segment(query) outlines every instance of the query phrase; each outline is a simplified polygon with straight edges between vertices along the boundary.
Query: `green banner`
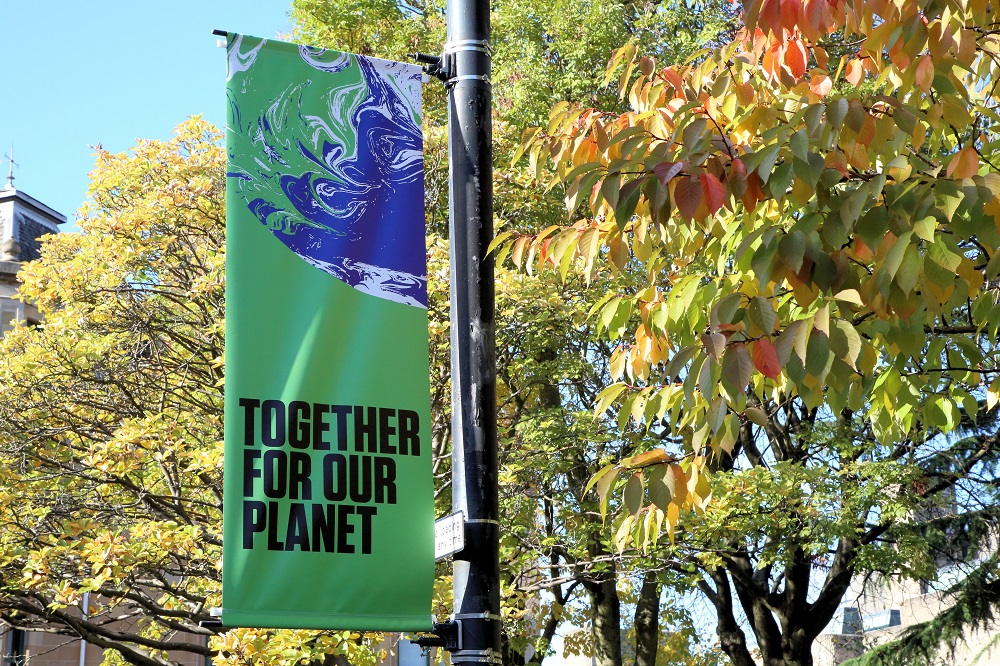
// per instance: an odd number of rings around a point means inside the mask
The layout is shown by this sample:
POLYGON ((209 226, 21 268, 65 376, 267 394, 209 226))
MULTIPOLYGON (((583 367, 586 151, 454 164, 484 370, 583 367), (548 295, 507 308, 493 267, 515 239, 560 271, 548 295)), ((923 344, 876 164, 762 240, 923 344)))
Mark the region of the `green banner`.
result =
POLYGON ((417 66, 232 34, 228 35, 227 244, 223 624, 228 626, 407 631, 430 630, 434 557, 420 90, 421 74, 417 66))

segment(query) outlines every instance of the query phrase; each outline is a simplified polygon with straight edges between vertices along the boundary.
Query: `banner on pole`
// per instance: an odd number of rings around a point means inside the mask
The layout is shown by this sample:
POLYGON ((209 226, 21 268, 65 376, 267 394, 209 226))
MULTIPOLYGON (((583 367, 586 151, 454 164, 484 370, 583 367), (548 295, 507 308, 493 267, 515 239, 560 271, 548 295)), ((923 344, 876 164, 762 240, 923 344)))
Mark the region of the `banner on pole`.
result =
POLYGON ((233 34, 228 35, 227 244, 223 624, 228 626, 405 631, 430 630, 434 555, 420 88, 421 72, 418 66, 233 34))

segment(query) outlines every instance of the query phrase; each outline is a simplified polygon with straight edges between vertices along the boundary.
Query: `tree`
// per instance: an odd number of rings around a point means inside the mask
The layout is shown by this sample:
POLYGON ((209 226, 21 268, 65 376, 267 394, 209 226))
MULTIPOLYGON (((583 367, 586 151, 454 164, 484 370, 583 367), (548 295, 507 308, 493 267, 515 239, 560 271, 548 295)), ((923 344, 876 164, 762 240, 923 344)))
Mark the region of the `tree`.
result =
MULTIPOLYGON (((593 298, 581 279, 565 286, 546 276, 545 288, 502 269, 497 274, 497 359, 500 408, 505 628, 505 663, 541 662, 561 621, 569 618, 594 630, 586 646, 603 666, 622 664, 621 601, 618 588, 630 585, 605 539, 595 502, 584 497, 587 480, 607 459, 631 453, 635 442, 617 437, 617 429, 594 424, 587 417, 607 376, 607 351, 584 316, 593 298)), ((683 3, 581 2, 502 2, 493 13, 493 44, 495 194, 497 223, 539 230, 561 219, 561 197, 544 195, 533 182, 530 170, 509 166, 522 132, 531 123, 540 121, 553 103, 566 100, 625 108, 602 79, 607 53, 626 42, 637 42, 671 60, 682 60, 694 49, 731 31, 733 16, 724 2, 712 3, 713 13, 683 3)), ((359 10, 360 4, 306 0, 293 4, 296 34, 301 40, 335 48, 351 48, 352 44, 378 44, 378 55, 401 58, 414 49, 437 54, 444 40, 443 6, 439 3, 363 6, 374 13, 372 22, 330 20, 359 10), (382 31, 382 16, 401 22, 399 30, 382 31), (380 42, 375 32, 389 36, 380 42)), ((446 242, 443 90, 431 87, 425 98, 425 150, 428 160, 428 225, 432 232, 432 263, 445 258, 439 251, 446 242)), ((447 309, 431 301, 430 312, 435 359, 447 359, 447 309)), ((646 630, 630 636, 638 655, 652 655, 668 624, 638 622, 646 630)), ((445 433, 450 408, 446 371, 436 371, 434 412, 445 433)), ((636 593, 645 592, 644 604, 625 604, 625 610, 660 606, 660 585, 635 583, 636 593)), ((431 280, 447 278, 446 265, 434 263, 431 280)), ((449 511, 450 495, 442 491, 440 513, 449 511)), ((439 487, 445 488, 450 469, 443 463, 439 487)))
POLYGON ((80 232, 45 237, 41 259, 22 267, 20 295, 36 304, 45 319, 39 327, 18 327, 0 342, 0 618, 10 626, 82 638, 140 666, 166 666, 183 653, 215 657, 220 664, 288 664, 344 654, 361 663, 373 662, 373 651, 349 632, 309 632, 237 630, 221 635, 198 624, 209 619, 209 608, 221 605, 222 405, 224 305, 224 154, 218 131, 197 117, 180 125, 171 141, 142 141, 132 152, 114 155, 98 148, 88 202, 79 221, 80 232))
POLYGON ((513 228, 496 239, 498 258, 520 267, 549 265, 597 281, 606 273, 643 272, 639 287, 607 292, 592 311, 594 325, 616 345, 608 360, 613 382, 603 390, 595 412, 603 421, 609 408, 643 437, 645 451, 609 464, 591 479, 603 507, 614 509, 616 546, 663 554, 662 568, 686 571, 716 609, 721 645, 735 665, 753 664, 741 612, 767 665, 812 664, 811 644, 834 614, 856 571, 929 578, 935 567, 926 550, 929 522, 913 518, 950 491, 982 503, 974 512, 996 512, 992 482, 998 433, 983 413, 997 405, 1000 382, 997 365, 1000 181, 996 168, 998 44, 989 3, 961 1, 923 3, 769 0, 746 3, 743 27, 732 41, 677 66, 663 66, 631 45, 615 52, 607 79, 618 73, 630 110, 623 113, 561 103, 524 144, 538 179, 564 191, 573 224, 541 231, 513 228), (661 527, 674 547, 655 551, 661 527), (972 435, 951 436, 963 424, 972 435))

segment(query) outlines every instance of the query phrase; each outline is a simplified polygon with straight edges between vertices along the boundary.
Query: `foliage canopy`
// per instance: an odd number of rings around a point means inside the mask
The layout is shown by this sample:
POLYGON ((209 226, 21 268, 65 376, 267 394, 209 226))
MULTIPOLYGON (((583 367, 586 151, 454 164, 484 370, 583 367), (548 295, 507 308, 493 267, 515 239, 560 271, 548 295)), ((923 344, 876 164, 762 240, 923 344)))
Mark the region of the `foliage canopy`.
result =
POLYGON ((842 600, 854 571, 873 570, 925 577, 934 568, 909 517, 957 484, 979 511, 995 511, 988 480, 995 456, 996 434, 984 413, 997 404, 1000 382, 996 360, 1000 261, 1000 174, 997 169, 998 43, 992 26, 997 7, 988 1, 892 2, 766 0, 745 3, 743 27, 729 44, 701 52, 681 66, 664 66, 631 44, 614 53, 606 80, 617 78, 630 110, 623 113, 577 104, 556 104, 546 126, 527 131, 522 148, 537 178, 562 195, 574 222, 535 230, 511 228, 494 241, 498 258, 530 272, 545 268, 598 281, 605 272, 642 275, 639 286, 608 292, 589 310, 594 326, 615 344, 609 360, 613 382, 603 390, 594 413, 603 420, 611 408, 621 429, 634 428, 647 450, 610 463, 590 479, 605 509, 614 506, 616 546, 653 552, 661 529, 677 544, 718 612, 720 638, 733 663, 751 663, 733 605, 741 605, 768 664, 810 664, 809 647, 842 600))

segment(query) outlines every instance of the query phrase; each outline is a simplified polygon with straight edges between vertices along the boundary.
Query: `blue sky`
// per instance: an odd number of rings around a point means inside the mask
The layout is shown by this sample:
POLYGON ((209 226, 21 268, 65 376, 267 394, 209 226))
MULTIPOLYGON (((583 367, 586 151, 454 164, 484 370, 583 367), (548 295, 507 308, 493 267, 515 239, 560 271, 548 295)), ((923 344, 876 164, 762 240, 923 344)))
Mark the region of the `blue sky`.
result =
MULTIPOLYGON (((73 214, 86 197, 87 175, 94 163, 92 145, 100 144, 116 153, 132 146, 137 138, 168 139, 173 127, 189 115, 200 114, 221 127, 225 119, 225 53, 211 33, 214 28, 266 37, 290 31, 289 0, 40 0, 2 3, 0 55, 0 159, 14 146, 15 186, 73 219, 73 214)), ((3 161, 1 187, 6 183, 7 161, 3 161)))

